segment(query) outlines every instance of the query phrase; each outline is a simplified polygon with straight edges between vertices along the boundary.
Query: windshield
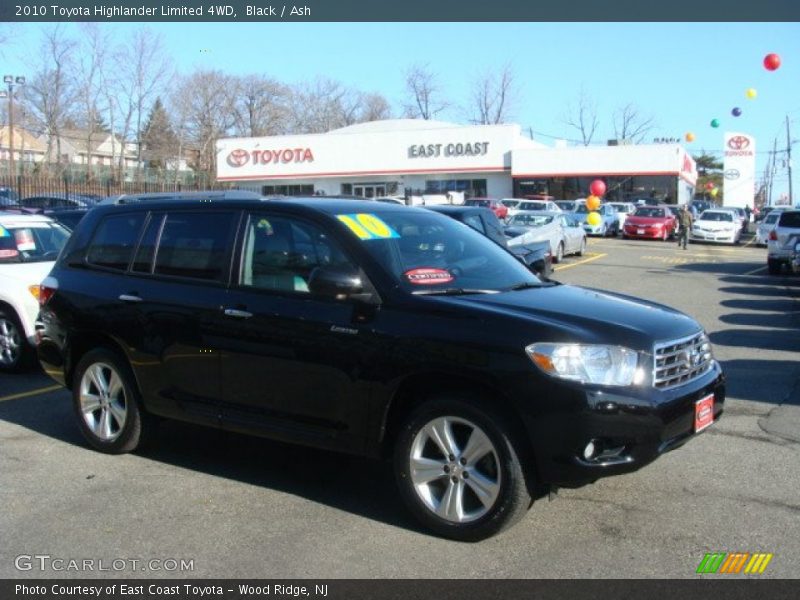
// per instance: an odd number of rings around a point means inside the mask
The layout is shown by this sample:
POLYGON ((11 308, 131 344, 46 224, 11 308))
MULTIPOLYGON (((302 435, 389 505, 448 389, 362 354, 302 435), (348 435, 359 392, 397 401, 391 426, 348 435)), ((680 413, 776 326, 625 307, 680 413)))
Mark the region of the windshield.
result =
POLYGON ((486 208, 490 207, 490 200, 480 200, 473 199, 465 201, 465 205, 470 206, 484 207, 486 208))
POLYGON ((556 202, 556 205, 563 210, 567 210, 570 211, 574 210, 575 206, 575 203, 570 201, 559 201, 561 202, 556 202))
POLYGON ((706 221, 729 222, 733 222, 733 215, 728 212, 714 212, 706 211, 700 216, 700 220, 706 221))
POLYGON ((610 205, 613 206, 618 212, 622 213, 626 213, 630 212, 629 207, 628 205, 624 204, 615 204, 617 203, 610 205))
POLYGON ((642 207, 638 207, 634 213, 634 216, 650 218, 660 218, 665 216, 663 209, 656 208, 642 207))
POLYGON ((419 294, 458 292, 467 293, 488 293, 508 290, 521 284, 540 284, 539 280, 520 262, 502 247, 469 227, 451 218, 424 210, 376 211, 368 214, 336 215, 358 237, 366 250, 377 260, 406 291, 419 294))
POLYGON ((31 262, 54 261, 69 237, 69 231, 55 223, 26 221, 0 226, 0 262, 4 263, 15 262, 31 262))
POLYGON ((554 217, 547 215, 517 214, 509 220, 509 225, 532 227, 537 227, 551 223, 554 217))
POLYGON ((548 206, 547 202, 528 201, 520 203, 519 208, 523 210, 547 210, 548 206))
POLYGON ((501 201, 503 205, 509 208, 517 208, 521 201, 520 200, 508 199, 502 199, 501 201))

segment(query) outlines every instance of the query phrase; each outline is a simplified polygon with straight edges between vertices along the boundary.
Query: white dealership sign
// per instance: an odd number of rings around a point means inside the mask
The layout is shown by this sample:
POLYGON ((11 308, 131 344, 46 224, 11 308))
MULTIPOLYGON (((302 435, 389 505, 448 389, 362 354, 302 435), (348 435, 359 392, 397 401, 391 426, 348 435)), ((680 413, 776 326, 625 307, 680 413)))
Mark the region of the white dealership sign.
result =
POLYGON ((736 132, 726 132, 724 136, 723 184, 724 200, 724 206, 743 207, 747 205, 753 207, 755 192, 755 139, 747 134, 736 132))

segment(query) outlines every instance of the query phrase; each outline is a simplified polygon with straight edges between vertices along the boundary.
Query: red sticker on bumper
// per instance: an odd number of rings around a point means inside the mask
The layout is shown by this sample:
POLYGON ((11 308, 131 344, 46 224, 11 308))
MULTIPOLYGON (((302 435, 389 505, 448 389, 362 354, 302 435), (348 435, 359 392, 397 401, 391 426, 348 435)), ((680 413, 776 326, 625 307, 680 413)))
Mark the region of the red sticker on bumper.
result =
POLYGON ((714 395, 710 395, 695 402, 695 415, 694 428, 695 432, 701 431, 713 423, 714 417, 714 395))

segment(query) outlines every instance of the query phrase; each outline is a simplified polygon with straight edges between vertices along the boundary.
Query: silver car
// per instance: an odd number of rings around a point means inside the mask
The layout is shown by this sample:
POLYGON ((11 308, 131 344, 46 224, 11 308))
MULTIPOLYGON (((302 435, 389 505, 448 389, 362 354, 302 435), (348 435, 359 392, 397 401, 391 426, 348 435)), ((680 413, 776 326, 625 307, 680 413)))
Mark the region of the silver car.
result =
POLYGON ((522 211, 513 216, 509 221, 505 229, 509 246, 547 240, 550 244, 554 264, 560 262, 565 255, 570 254, 582 255, 586 248, 586 234, 583 228, 582 218, 562 211, 522 211))
POLYGON ((789 265, 794 251, 794 247, 790 242, 796 235, 800 234, 800 210, 786 210, 780 212, 776 226, 770 233, 767 243, 767 250, 768 254, 767 261, 768 269, 770 274, 779 274, 784 264, 789 265))
POLYGON ((779 210, 771 210, 766 216, 757 226, 755 244, 761 246, 766 246, 771 231, 776 227, 781 211, 779 210))

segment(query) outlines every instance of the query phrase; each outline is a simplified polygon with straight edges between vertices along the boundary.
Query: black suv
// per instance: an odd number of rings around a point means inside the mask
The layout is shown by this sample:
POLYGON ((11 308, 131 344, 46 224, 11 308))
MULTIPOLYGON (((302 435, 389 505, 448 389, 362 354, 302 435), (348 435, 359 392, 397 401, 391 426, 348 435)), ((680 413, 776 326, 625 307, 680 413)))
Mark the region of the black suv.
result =
POLYGON ((667 307, 607 292, 541 281, 504 248, 452 219, 425 209, 371 202, 317 198, 271 200, 243 195, 197 194, 177 199, 112 199, 91 210, 78 225, 42 288, 37 350, 47 372, 72 390, 77 421, 89 444, 106 453, 134 451, 153 434, 156 415, 318 447, 391 459, 401 493, 416 517, 439 534, 462 540, 486 539, 526 513, 535 494, 550 485, 577 486, 607 476, 634 471, 695 436, 720 416, 725 395, 723 374, 702 328, 694 319, 667 307))

